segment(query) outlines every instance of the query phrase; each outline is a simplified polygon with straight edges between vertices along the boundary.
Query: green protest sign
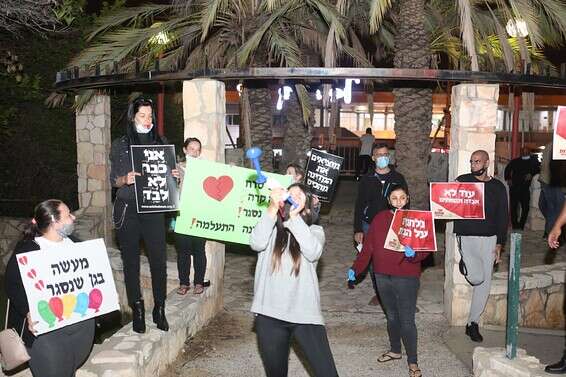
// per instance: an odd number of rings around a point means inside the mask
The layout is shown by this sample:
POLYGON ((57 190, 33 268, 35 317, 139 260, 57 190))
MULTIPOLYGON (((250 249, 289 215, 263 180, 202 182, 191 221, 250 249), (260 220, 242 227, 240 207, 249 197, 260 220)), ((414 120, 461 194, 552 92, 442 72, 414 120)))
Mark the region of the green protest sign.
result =
MULTIPOLYGON (((249 244, 249 237, 252 230, 268 206, 270 193, 265 184, 257 184, 255 181, 257 174, 255 170, 197 159, 189 159, 183 182, 180 204, 180 214, 176 221, 175 232, 204 238, 245 244, 249 244)), ((267 177, 271 177, 280 183, 282 187, 288 187, 292 182, 291 177, 272 173, 264 173, 267 177)))

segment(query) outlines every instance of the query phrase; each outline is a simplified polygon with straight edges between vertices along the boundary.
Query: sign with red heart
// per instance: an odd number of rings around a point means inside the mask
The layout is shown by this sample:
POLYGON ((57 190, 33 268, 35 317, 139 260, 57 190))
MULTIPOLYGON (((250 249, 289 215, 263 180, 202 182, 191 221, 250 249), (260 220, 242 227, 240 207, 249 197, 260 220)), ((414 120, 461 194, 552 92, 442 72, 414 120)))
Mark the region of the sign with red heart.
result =
POLYGON ((553 139, 553 159, 558 160, 562 160, 566 159, 566 106, 558 106, 555 118, 554 116, 553 127, 554 132, 553 139))
POLYGON ((220 202, 231 192, 234 185, 234 183, 231 177, 224 175, 217 178, 213 176, 207 177, 203 182, 203 188, 206 194, 210 197, 220 202))
POLYGON ((485 219, 484 198, 484 184, 480 182, 462 183, 464 182, 434 182, 430 184, 430 207, 435 219, 485 219))
POLYGON ((407 210, 397 210, 392 221, 385 241, 384 248, 390 250, 404 252, 404 246, 409 246, 415 251, 437 251, 434 221, 431 211, 407 210))

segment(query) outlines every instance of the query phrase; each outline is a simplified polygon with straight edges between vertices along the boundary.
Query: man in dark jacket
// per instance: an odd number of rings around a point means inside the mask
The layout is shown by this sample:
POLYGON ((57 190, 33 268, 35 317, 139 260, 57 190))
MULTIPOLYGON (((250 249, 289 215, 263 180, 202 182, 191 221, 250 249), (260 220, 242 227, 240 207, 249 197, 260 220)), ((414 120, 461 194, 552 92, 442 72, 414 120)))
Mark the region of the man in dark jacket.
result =
POLYGON ((540 172, 540 163, 537 157, 531 155, 529 148, 523 147, 521 151, 521 157, 511 160, 505 169, 504 175, 509 187, 509 191, 511 211, 511 218, 513 229, 523 229, 527 219, 530 203, 530 187, 533 176, 540 172), (518 219, 518 208, 519 204, 521 208, 520 217, 518 219))
MULTIPOLYGON (((375 215, 379 212, 387 208, 387 197, 393 185, 400 185, 407 189, 407 184, 403 176, 394 170, 390 164, 390 155, 388 146, 385 144, 378 144, 372 148, 372 159, 375 163, 374 170, 363 176, 359 182, 357 199, 356 200, 354 214, 354 239, 359 244, 363 244, 364 235, 368 230, 371 223, 375 215)), ((374 274, 372 273, 370 264, 370 273, 373 285, 376 295, 370 302, 371 305, 377 304, 377 291, 374 274)))
POLYGON ((458 244, 462 259, 459 269, 473 287, 473 292, 468 321, 465 332, 473 341, 480 342, 484 340, 479 332, 478 323, 480 316, 484 310, 489 296, 494 262, 499 263, 501 250, 506 241, 508 224, 508 201, 506 189, 503 183, 487 174, 489 163, 489 154, 485 151, 479 150, 472 153, 470 161, 471 173, 462 175, 456 179, 460 182, 484 182, 484 196, 485 220, 454 220, 454 232, 457 236, 458 244))

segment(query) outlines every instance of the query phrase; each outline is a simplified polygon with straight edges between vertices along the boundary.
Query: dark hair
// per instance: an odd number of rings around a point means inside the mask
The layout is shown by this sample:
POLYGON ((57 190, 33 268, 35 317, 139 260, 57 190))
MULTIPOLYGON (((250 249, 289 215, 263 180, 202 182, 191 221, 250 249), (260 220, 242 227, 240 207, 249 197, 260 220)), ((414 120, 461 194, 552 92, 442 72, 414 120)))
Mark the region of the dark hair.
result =
POLYGON ((371 127, 367 127, 365 132, 367 133, 365 134, 371 134, 372 132, 372 128, 371 127))
POLYGON ((391 184, 390 189, 386 196, 387 198, 387 203, 389 208, 391 209, 395 209, 391 204, 389 199, 391 194, 395 191, 397 191, 402 190, 407 196, 407 203, 401 208, 404 209, 410 209, 410 197, 409 193, 408 188, 403 185, 397 184, 398 183, 395 183, 391 184))
POLYGON ((305 176, 305 171, 299 164, 295 163, 291 163, 287 165, 286 170, 290 168, 292 168, 295 170, 295 174, 298 175, 300 175, 304 180, 305 176))
POLYGON ((198 138, 194 137, 190 137, 185 140, 183 145, 186 149, 191 142, 196 142, 198 143, 200 148, 202 149, 202 144, 200 140, 198 138))
POLYGON ((31 240, 46 233, 51 224, 60 220, 60 214, 59 207, 64 203, 60 200, 54 199, 49 199, 38 204, 35 208, 33 217, 28 224, 24 227, 22 239, 27 240, 31 240))
MULTIPOLYGON (((290 206, 287 202, 284 207, 284 216, 277 216, 276 225, 276 236, 274 248, 272 256, 272 272, 277 271, 280 265, 282 255, 289 241, 289 249, 293 262, 292 274, 298 276, 300 269, 301 253, 300 246, 292 233, 289 233, 288 229, 283 226, 283 222, 289 219, 289 214, 290 206)), ((288 189, 295 187, 297 187, 303 191, 306 197, 305 205, 300 215, 307 225, 310 226, 313 222, 312 209, 312 194, 310 190, 306 185, 299 183, 294 183, 289 186, 288 189)))
MULTIPOLYGON (((153 103, 151 99, 147 99, 143 97, 139 97, 130 103, 128 107, 127 118, 127 127, 126 132, 127 134, 128 144, 140 144, 138 134, 136 130, 135 123, 135 116, 139 110, 140 107, 146 106, 150 106, 152 110, 152 117, 153 121, 157 121, 156 120, 153 107, 153 103)), ((156 126, 155 124, 149 132, 150 143, 155 144, 161 144, 163 143, 160 136, 158 135, 156 126)))
POLYGON ((390 147, 385 143, 377 143, 379 144, 375 144, 372 148, 372 154, 373 156, 373 152, 378 149, 385 148, 390 149, 390 147))

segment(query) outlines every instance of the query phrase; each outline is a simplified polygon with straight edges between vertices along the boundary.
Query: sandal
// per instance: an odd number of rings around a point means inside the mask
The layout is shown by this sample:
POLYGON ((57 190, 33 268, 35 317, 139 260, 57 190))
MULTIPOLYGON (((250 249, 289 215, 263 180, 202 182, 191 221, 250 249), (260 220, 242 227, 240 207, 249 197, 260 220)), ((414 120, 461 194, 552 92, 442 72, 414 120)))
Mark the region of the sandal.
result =
POLYGON ((202 294, 204 291, 204 286, 201 284, 196 284, 193 292, 195 293, 193 294, 202 294))
POLYGON ((383 354, 379 357, 377 359, 378 362, 383 363, 394 360, 398 360, 402 358, 401 354, 400 356, 399 354, 398 356, 389 351, 383 354))
POLYGON ((422 372, 417 366, 415 369, 411 369, 409 366, 409 377, 422 377, 422 372))
POLYGON ((178 289, 177 290, 177 294, 182 295, 186 295, 190 289, 190 286, 188 285, 180 285, 178 289))

